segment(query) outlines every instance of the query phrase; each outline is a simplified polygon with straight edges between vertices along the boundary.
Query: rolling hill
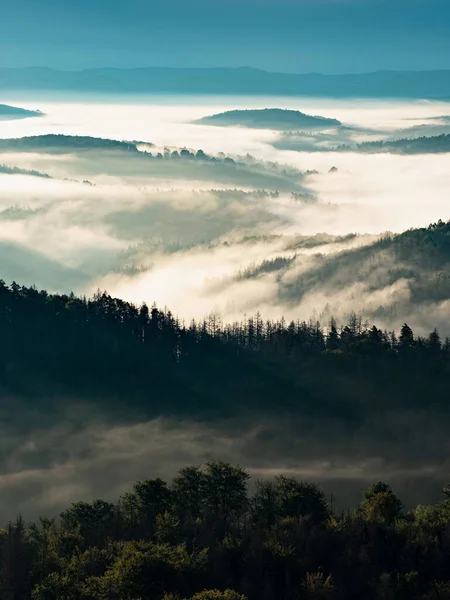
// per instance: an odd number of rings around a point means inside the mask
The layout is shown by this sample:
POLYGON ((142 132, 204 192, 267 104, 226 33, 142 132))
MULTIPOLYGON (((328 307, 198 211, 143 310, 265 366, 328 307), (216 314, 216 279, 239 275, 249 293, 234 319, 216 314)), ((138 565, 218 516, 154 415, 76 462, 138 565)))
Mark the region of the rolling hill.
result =
POLYGON ((29 110, 4 104, 0 104, 0 120, 7 120, 24 119, 26 118, 43 116, 42 112, 38 110, 29 110))
POLYGON ((320 116, 311 116, 296 110, 288 110, 276 108, 267 108, 269 109, 251 110, 233 110, 205 117, 197 121, 196 123, 219 126, 238 126, 250 128, 279 130, 280 131, 305 130, 321 130, 339 127, 341 126, 341 122, 335 119, 327 118, 320 116))

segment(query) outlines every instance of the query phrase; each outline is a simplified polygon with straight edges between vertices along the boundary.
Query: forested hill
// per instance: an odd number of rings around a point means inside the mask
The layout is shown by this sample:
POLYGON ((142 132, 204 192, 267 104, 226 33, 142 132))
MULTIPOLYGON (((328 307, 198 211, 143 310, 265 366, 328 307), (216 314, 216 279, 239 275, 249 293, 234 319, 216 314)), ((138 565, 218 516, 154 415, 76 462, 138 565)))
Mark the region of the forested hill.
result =
POLYGON ((258 414, 295 414, 356 424, 370 421, 371 416, 386 407, 390 410, 414 410, 423 408, 443 414, 448 412, 448 380, 450 372, 450 342, 440 340, 437 330, 425 338, 417 337, 406 323, 397 334, 364 324, 355 316, 342 328, 332 323, 326 330, 314 322, 263 321, 259 315, 239 323, 223 324, 213 316, 201 322, 183 325, 169 312, 144 305, 138 307, 100 292, 90 301, 70 295, 50 295, 44 291, 1 283, 0 291, 0 373, 2 394, 19 396, 55 405, 64 397, 95 399, 100 406, 120 407, 126 399, 126 406, 152 415, 219 416, 243 414, 257 410, 258 414))
MULTIPOLYGON (((0 151, 7 151, 11 150, 16 151, 50 151, 52 150, 60 152, 66 150, 76 151, 85 150, 118 150, 138 153, 137 146, 140 142, 128 142, 102 138, 98 138, 87 136, 76 136, 60 134, 46 134, 48 135, 31 136, 19 138, 8 138, 0 139, 0 151)), ((151 148, 152 144, 146 143, 151 148)))
POLYGON ((280 302, 293 308, 306 297, 316 296, 323 299, 315 308, 327 321, 332 314, 342 315, 347 306, 357 307, 359 303, 365 318, 376 323, 382 319, 391 328, 397 326, 398 319, 405 315, 414 315, 415 323, 422 325, 429 321, 429 314, 441 314, 438 325, 447 335, 450 330, 449 323, 445 316, 445 306, 450 299, 450 222, 439 221, 426 227, 408 230, 400 234, 384 234, 374 242, 334 253, 322 252, 321 236, 317 236, 316 241, 300 237, 288 245, 285 250, 299 255, 281 255, 253 265, 240 274, 239 278, 252 279, 262 278, 271 274, 276 283, 280 302), (298 269, 303 260, 302 249, 312 243, 317 252, 307 268, 298 269))
POLYGON ((249 473, 241 467, 218 461, 211 461, 203 467, 189 466, 181 469, 171 484, 160 478, 139 481, 115 503, 98 499, 91 502, 75 501, 62 512, 58 520, 46 517, 26 525, 20 517, 0 533, 2 598, 18 600, 206 600, 385 600, 436 600, 449 598, 448 546, 450 515, 450 489, 445 487, 441 502, 407 511, 392 489, 382 481, 370 485, 353 511, 343 514, 335 513, 320 488, 312 483, 281 475, 273 481, 258 480, 254 494, 247 493, 249 473))
POLYGON ((378 141, 365 142, 358 144, 354 147, 346 145, 336 148, 336 150, 343 151, 356 151, 360 153, 380 153, 382 152, 396 154, 416 154, 439 153, 446 153, 450 152, 450 134, 442 134, 438 136, 424 136, 416 138, 404 138, 396 140, 378 141))
POLYGON ((21 119, 25 118, 42 116, 44 114, 38 110, 35 111, 12 106, 3 104, 0 104, 0 120, 8 120, 21 119))
POLYGON ((233 110, 205 117, 196 122, 202 124, 221 126, 240 126, 249 128, 270 129, 282 131, 303 130, 320 130, 333 128, 341 126, 341 122, 335 119, 318 116, 314 116, 308 115, 299 111, 273 108, 269 109, 249 110, 233 110))

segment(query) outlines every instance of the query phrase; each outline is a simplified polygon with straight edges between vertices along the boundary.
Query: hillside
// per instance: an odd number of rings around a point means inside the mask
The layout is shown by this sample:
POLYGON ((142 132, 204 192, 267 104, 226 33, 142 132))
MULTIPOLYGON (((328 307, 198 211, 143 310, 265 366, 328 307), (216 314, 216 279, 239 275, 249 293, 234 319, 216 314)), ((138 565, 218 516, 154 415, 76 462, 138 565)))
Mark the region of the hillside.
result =
MULTIPOLYGON (((407 314, 419 325, 425 322, 430 314, 436 315, 435 325, 447 328, 446 306, 450 299, 450 223, 440 221, 426 228, 414 229, 396 235, 386 234, 375 243, 333 254, 322 253, 319 246, 315 256, 306 263, 301 254, 279 264, 272 261, 271 266, 277 283, 279 300, 293 307, 298 306, 307 299, 315 299, 314 308, 328 320, 331 315, 340 316, 345 315, 349 307, 358 307, 365 318, 390 324, 407 314), (300 266, 301 274, 297 274, 300 266)), ((269 266, 261 264, 246 273, 246 277, 261 277, 269 266)), ((297 245, 291 244, 285 248, 292 256, 297 245)))
POLYGON ((305 132, 295 131, 283 132, 278 139, 273 142, 273 146, 278 149, 305 152, 356 152, 362 154, 376 154, 385 153, 401 155, 430 154, 437 154, 450 152, 450 134, 442 133, 417 137, 416 129, 412 127, 409 131, 403 131, 402 137, 388 139, 382 140, 367 141, 356 143, 355 136, 373 134, 373 132, 342 127, 337 130, 326 132, 305 132))
POLYGON ((46 135, 17 138, 0 139, 0 154, 13 152, 18 153, 59 154, 58 166, 67 164, 68 179, 93 180, 98 175, 107 172, 115 176, 122 175, 139 177, 141 182, 146 178, 167 178, 174 182, 178 180, 194 180, 229 186, 265 188, 281 191, 301 193, 305 190, 302 184, 303 174, 296 168, 282 164, 258 160, 249 155, 232 157, 220 152, 215 155, 208 154, 200 149, 194 150, 178 147, 164 147, 156 148, 151 142, 128 141, 82 136, 48 134, 46 135), (80 171, 74 172, 74 166, 81 164, 80 171))
POLYGON ((2 104, 0 104, 0 120, 8 120, 23 119, 33 117, 38 117, 44 115, 39 111, 34 111, 16 107, 2 104))
MULTIPOLYGON (((24 138, 10 138, 0 139, 0 151, 36 151, 43 150, 47 151, 52 150, 59 152, 67 149, 72 151, 93 150, 118 150, 138 153, 136 145, 140 142, 126 142, 108 139, 85 136, 75 136, 59 134, 47 134, 47 135, 23 137, 24 138)), ((152 145, 147 143, 148 147, 152 145)))
MULTIPOLYGON (((227 324, 214 314, 198 322, 182 323, 166 309, 133 305, 102 292, 89 299, 57 294, 0 282, 0 327, 3 342, 0 348, 0 412, 13 448, 19 449, 27 437, 36 440, 37 432, 51 430, 67 420, 81 430, 93 419, 110 427, 132 427, 157 420, 200 429, 196 436, 208 433, 225 445, 241 434, 246 447, 238 447, 235 455, 249 461, 268 454, 261 464, 321 464, 332 456, 350 466, 342 471, 340 489, 352 498, 364 477, 359 474, 349 493, 349 485, 342 485, 354 466, 374 458, 406 473, 413 457, 415 468, 425 468, 431 458, 437 466, 432 473, 421 473, 421 497, 434 498, 434 478, 446 476, 444 466, 448 450, 447 433, 450 416, 448 404, 448 379, 450 371, 450 341, 440 339, 437 330, 422 338, 399 319, 397 332, 388 332, 353 315, 343 327, 331 320, 325 328, 315 321, 263 320, 260 314, 227 324), (427 423, 426 444, 419 454, 415 426, 425 418, 427 423)), ((66 460, 67 439, 61 438, 61 462, 66 460)), ((201 437, 198 446, 208 453, 209 442, 201 437)), ((48 466, 48 455, 40 453, 40 465, 48 466)), ((401 483, 411 500, 419 496, 401 483)), ((169 427, 165 447, 173 436, 169 427)), ((25 502, 22 491, 18 496, 25 502)))
POLYGON ((149 415, 170 414, 198 416, 239 414, 254 410, 281 415, 285 410, 300 415, 343 420, 349 424, 364 423, 381 404, 388 403, 391 409, 420 408, 425 387, 433 390, 434 404, 427 403, 428 409, 447 410, 448 343, 443 347, 431 336, 428 341, 411 338, 398 344, 392 337, 376 328, 363 327, 355 316, 346 327, 331 334, 315 323, 262 322, 260 317, 227 326, 214 317, 188 327, 178 322, 170 312, 134 306, 101 292, 90 300, 63 295, 53 295, 13 284, 9 287, 2 283, 0 290, 0 324, 4 343, 0 352, 3 393, 32 398, 43 397, 58 403, 58 397, 94 397, 112 407, 126 394, 128 407, 142 410, 149 415), (429 367, 435 374, 432 382, 427 379, 429 367), (352 392, 348 388, 348 377, 352 380, 352 392), (325 382, 322 376, 324 369, 328 374, 325 382))
POLYGON ((58 519, 45 517, 26 523, 19 516, 1 532, 0 544, 3 560, 0 564, 0 577, 4 584, 4 597, 23 600, 135 600, 290 600, 347 600, 351 599, 446 600, 450 586, 447 564, 447 543, 450 512, 450 489, 442 484, 439 502, 406 510, 395 490, 383 481, 373 482, 360 493, 358 502, 351 512, 339 512, 318 484, 301 480, 290 473, 279 473, 273 480, 252 478, 247 468, 224 461, 210 460, 203 465, 184 465, 171 481, 149 472, 146 477, 123 489, 119 498, 79 500, 77 487, 66 494, 66 504, 58 519))
POLYGON ((23 175, 39 177, 49 179, 52 177, 48 174, 34 170, 23 169, 18 167, 13 167, 4 164, 0 164, 0 174, 15 175, 23 175))
MULTIPOLYGON (((428 137, 424 136, 412 139, 406 138, 396 140, 365 142, 356 145, 355 150, 360 153, 377 153, 408 154, 445 153, 450 152, 450 134, 440 134, 442 135, 428 137)), ((340 150, 354 150, 349 146, 344 146, 337 149, 340 150)))
POLYGON ((339 120, 317 116, 311 116, 295 110, 289 110, 274 108, 269 109, 253 110, 234 110, 205 117, 197 121, 196 123, 219 126, 238 126, 252 128, 277 130, 281 131, 304 130, 320 130, 334 128, 342 126, 339 120))

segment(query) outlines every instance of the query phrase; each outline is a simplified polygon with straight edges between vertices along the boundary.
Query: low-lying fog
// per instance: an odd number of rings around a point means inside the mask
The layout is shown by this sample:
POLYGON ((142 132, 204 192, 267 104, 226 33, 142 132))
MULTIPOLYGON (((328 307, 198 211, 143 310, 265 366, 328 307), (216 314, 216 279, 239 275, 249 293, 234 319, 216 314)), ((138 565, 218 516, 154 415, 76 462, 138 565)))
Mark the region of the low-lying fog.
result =
MULTIPOLYGON (((201 317, 214 310, 227 319, 259 310, 266 317, 304 318, 332 310, 340 317, 353 310, 372 316, 374 306, 401 301, 393 319, 381 319, 380 325, 393 326, 407 317, 415 321, 408 302, 408 284, 403 280, 387 287, 381 276, 377 295, 367 293, 347 278, 341 289, 332 289, 324 282, 285 302, 279 286, 318 266, 317 252, 325 256, 370 243, 386 231, 399 232, 446 218, 450 177, 450 154, 404 156, 345 152, 300 152, 276 149, 273 144, 281 134, 267 130, 215 127, 191 123, 199 117, 235 108, 282 107, 333 118, 360 131, 376 131, 378 138, 438 122, 449 113, 449 104, 433 102, 394 102, 277 98, 152 97, 128 100, 98 98, 89 102, 53 101, 11 96, 3 102, 43 111, 46 116, 0 123, 0 138, 56 134, 85 135, 122 140, 137 140, 156 144, 150 151, 188 147, 212 155, 244 156, 239 166, 147 161, 111 153, 79 152, 70 148, 63 154, 44 150, 0 152, 0 164, 49 174, 53 180, 22 174, 0 174, 0 236, 3 278, 63 291, 90 293, 100 287, 132 301, 165 304, 182 318, 201 317), (260 272, 258 277, 244 278, 238 275, 278 256, 295 258, 283 272, 260 272), (300 237, 320 234, 345 237, 319 244, 301 243, 300 237), (264 189, 267 195, 247 193, 264 189), (286 165, 295 168, 287 176, 286 165), (346 234, 361 234, 347 239, 346 234), (409 313, 401 315, 401 306, 409 313)), ((440 323, 441 306, 427 308, 429 319, 419 308, 415 325, 425 331, 440 323)))
POLYGON ((136 481, 159 476, 170 482, 182 466, 204 463, 215 458, 243 465, 252 474, 251 489, 256 478, 271 478, 282 473, 321 484, 329 499, 333 495, 336 508, 355 506, 367 485, 381 479, 390 483, 408 506, 441 500, 441 487, 448 479, 448 439, 446 423, 439 424, 425 413, 411 414, 407 418, 393 414, 356 432, 340 430, 339 426, 308 423, 295 419, 235 421, 210 424, 163 419, 132 423, 113 423, 109 417, 79 405, 60 414, 57 426, 47 423, 45 417, 37 413, 28 419, 8 416, 8 428, 1 424, 0 489, 0 519, 5 521, 19 511, 29 519, 42 515, 56 515, 73 501, 103 498, 114 501, 129 490, 136 481), (417 428, 422 431, 421 444, 417 444, 417 428), (401 431, 402 443, 398 442, 401 431))
MULTIPOLYGON (((215 127, 191 123, 200 117, 236 108, 292 107, 308 114, 336 118, 354 130, 355 139, 375 139, 447 132, 450 104, 431 102, 392 102, 270 98, 187 98, 165 97, 58 100, 13 96, 0 99, 4 103, 45 112, 43 117, 0 122, 0 138, 61 134, 149 142, 139 153, 80 149, 68 144, 63 153, 44 147, 0 150, 0 278, 54 291, 90 294, 99 288, 132 301, 165 306, 188 321, 217 311, 225 320, 259 312, 266 318, 308 319, 314 314, 326 322, 332 314, 343 320, 353 310, 382 327, 397 328, 405 321, 422 334, 438 325, 443 335, 449 335, 450 294, 437 296, 431 282, 434 274, 417 260, 399 259, 394 251, 369 247, 386 232, 399 232, 449 218, 450 154, 403 155, 283 150, 276 147, 281 134, 269 130, 215 127), (177 158, 158 160, 145 155, 166 149, 200 150, 218 158, 216 162, 177 158), (415 297, 412 285, 423 286, 425 295, 415 297), (14 175, 1 165, 18 169, 14 175)), ((137 478, 155 475, 170 476, 187 462, 200 462, 214 456, 238 461, 260 475, 285 470, 327 481, 328 489, 346 495, 350 480, 358 491, 365 481, 385 476, 403 484, 423 479, 438 490, 446 467, 444 433, 439 456, 434 456, 432 469, 425 460, 416 468, 387 448, 381 453, 376 441, 364 443, 358 439, 337 451, 327 436, 315 439, 330 441, 320 451, 311 452, 313 437, 277 436, 276 424, 268 436, 249 426, 238 440, 234 426, 217 430, 198 425, 157 422, 119 427, 92 422, 88 427, 65 417, 60 428, 40 424, 40 430, 18 433, 3 431, 0 467, 0 517, 17 508, 29 515, 46 510, 52 514, 74 499, 118 495, 137 478), (274 439, 290 438, 274 450, 274 439), (323 455, 339 457, 336 464, 323 455), (344 482, 337 490, 332 481, 344 482)))

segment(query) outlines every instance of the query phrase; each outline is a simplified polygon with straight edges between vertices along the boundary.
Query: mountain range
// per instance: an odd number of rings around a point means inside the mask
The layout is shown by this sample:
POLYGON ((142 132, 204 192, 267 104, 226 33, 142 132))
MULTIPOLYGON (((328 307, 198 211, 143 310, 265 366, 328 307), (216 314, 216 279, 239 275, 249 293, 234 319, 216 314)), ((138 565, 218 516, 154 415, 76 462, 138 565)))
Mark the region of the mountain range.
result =
POLYGON ((164 93, 273 95, 337 97, 384 97, 444 99, 450 97, 450 70, 418 71, 380 71, 368 73, 332 75, 316 73, 300 74, 291 74, 271 72, 248 67, 232 68, 177 68, 155 67, 132 69, 101 68, 76 71, 65 71, 42 67, 27 68, 0 68, 0 90, 35 90, 110 93, 164 93))

